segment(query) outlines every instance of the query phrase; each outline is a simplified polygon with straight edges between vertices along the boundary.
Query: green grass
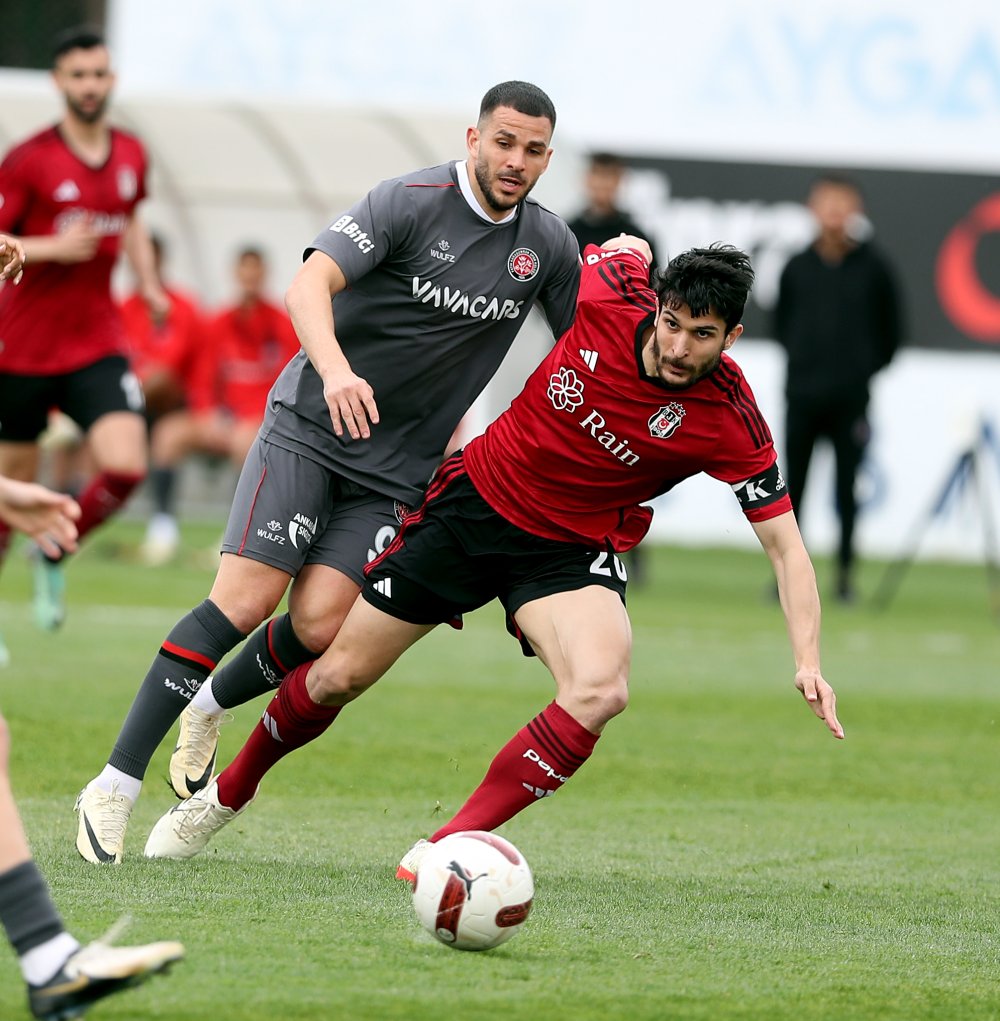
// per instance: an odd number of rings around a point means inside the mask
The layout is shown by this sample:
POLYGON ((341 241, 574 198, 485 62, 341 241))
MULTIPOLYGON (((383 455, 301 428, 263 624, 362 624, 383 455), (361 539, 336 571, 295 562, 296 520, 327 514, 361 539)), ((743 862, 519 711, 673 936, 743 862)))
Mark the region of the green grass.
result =
MULTIPOLYGON (((174 802, 164 783, 167 748, 155 758, 129 832, 125 865, 95 869, 75 855, 73 796, 101 766, 156 646, 178 617, 207 594, 212 574, 193 552, 217 540, 218 527, 189 528, 187 562, 150 572, 127 562, 138 528, 124 523, 106 532, 69 570, 71 617, 60 635, 41 635, 29 621, 27 568, 18 554, 4 571, 0 616, 15 663, 0 675, 0 701, 13 731, 12 775, 34 848, 72 931, 89 939, 126 910, 135 917, 129 939, 183 938, 190 956, 170 977, 96 1007, 94 1017, 142 1019, 486 1019, 873 1019, 1000 1019, 1000 819, 996 769, 1000 760, 1000 629, 990 614, 982 568, 916 565, 888 612, 829 605, 824 620, 824 673, 837 690, 847 741, 834 742, 796 694, 780 611, 763 597, 769 571, 761 554, 653 548, 650 584, 629 598, 635 636, 631 707, 610 725, 592 760, 559 796, 532 807, 504 827, 536 871, 536 907, 522 934, 488 955, 452 952, 421 932, 393 870, 402 851, 460 805, 499 746, 551 698, 552 683, 538 662, 522 660, 495 606, 471 616, 462 635, 445 628, 427 638, 318 742, 281 763, 268 778, 256 805, 215 841, 209 855, 186 864, 144 861, 140 852, 150 825, 174 802)), ((14 955, 0 952, 0 1019, 26 1017, 14 955)), ((233 755, 262 708, 253 704, 223 731, 223 759, 233 755)), ((872 592, 881 567, 869 564, 861 588, 872 592)))

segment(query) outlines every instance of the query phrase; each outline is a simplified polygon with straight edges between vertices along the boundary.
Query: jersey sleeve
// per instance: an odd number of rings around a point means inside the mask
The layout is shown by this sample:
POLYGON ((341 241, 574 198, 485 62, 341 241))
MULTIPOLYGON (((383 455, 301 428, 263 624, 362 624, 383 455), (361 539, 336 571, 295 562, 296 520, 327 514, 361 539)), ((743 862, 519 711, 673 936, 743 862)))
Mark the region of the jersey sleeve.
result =
POLYGON ((557 267, 540 293, 538 299, 554 337, 557 341, 570 327, 574 321, 579 290, 581 270, 581 262, 577 242, 567 227, 555 252, 557 267))
POLYGON ((583 265, 578 302, 582 305, 587 302, 624 302, 634 305, 644 313, 652 311, 655 305, 655 298, 649 287, 649 265, 640 253, 628 248, 603 249, 596 245, 587 245, 583 254, 583 265))
POLYGON ((340 268, 349 284, 360 279, 388 258, 410 233, 415 224, 415 213, 411 199, 401 181, 394 179, 379 184, 348 210, 333 220, 329 226, 319 234, 305 253, 305 258, 316 249, 330 256, 340 268))
POLYGON ((731 402, 727 407, 720 429, 720 440, 714 464, 706 470, 709 475, 728 484, 736 497, 745 516, 752 522, 768 520, 792 509, 785 482, 779 468, 770 431, 748 387, 741 379, 732 383, 731 402))
POLYGON ((0 164, 0 230, 16 233, 29 204, 30 198, 29 174, 26 170, 23 159, 18 159, 16 154, 12 154, 0 164))

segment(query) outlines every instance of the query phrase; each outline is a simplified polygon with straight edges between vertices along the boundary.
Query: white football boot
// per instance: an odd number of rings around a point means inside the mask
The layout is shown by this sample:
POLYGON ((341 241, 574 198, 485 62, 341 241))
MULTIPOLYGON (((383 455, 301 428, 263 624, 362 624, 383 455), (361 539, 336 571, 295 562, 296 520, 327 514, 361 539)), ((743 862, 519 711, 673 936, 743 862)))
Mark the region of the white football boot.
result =
POLYGON ((179 798, 188 799, 208 786, 214 776, 220 729, 224 717, 217 717, 190 704, 180 715, 180 729, 176 745, 170 759, 169 768, 170 785, 179 798))
POLYGON ((396 878, 414 884, 416 879, 416 874, 425 855, 433 845, 428 840, 421 838, 406 853, 401 860, 396 872, 396 878))
POLYGON ((134 803, 131 799, 120 793, 117 782, 112 785, 109 793, 91 783, 79 793, 74 809, 79 815, 78 833, 76 844, 78 851, 84 859, 94 864, 121 863, 124 856, 124 843, 125 833, 134 803))
POLYGON ((42 985, 28 985, 29 1004, 33 1017, 47 1021, 60 1021, 81 1016, 91 1004, 105 997, 138 984, 183 958, 185 951, 180 942, 158 942, 144 945, 115 947, 110 944, 118 925, 107 935, 74 952, 53 977, 42 985))
POLYGON ((180 803, 160 818, 151 831, 143 854, 148 858, 165 858, 179 860, 191 858, 202 852, 216 833, 248 808, 257 795, 236 811, 219 803, 217 781, 213 781, 210 785, 187 800, 180 803))

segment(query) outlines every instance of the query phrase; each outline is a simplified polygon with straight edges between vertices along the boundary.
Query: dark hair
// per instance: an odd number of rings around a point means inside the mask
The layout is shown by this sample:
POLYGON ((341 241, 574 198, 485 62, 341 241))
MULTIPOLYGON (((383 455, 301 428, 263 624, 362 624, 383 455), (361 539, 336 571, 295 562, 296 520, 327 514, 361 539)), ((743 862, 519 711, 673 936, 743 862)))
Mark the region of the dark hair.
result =
POLYGON ((590 168, 595 169, 622 171, 625 167, 624 161, 618 156, 612 153, 604 151, 595 152, 590 155, 590 168))
POLYGON ((531 83, 516 80, 500 83, 489 89, 482 99, 479 116, 480 122, 497 108, 503 106, 509 107, 527 116, 548 118, 554 131, 556 120, 556 113, 554 105, 546 93, 531 83))
POLYGON ((838 187, 852 191, 859 199, 863 199, 863 191, 858 181, 849 175, 841 172, 833 171, 826 171, 818 174, 811 181, 809 189, 810 194, 816 187, 827 186, 838 187))
POLYGON ((695 318, 713 313, 724 321, 728 333, 740 322, 754 279, 754 273, 749 256, 733 246, 715 242, 708 247, 691 249, 673 258, 664 269, 657 271, 654 286, 661 306, 675 310, 686 304, 695 318))
POLYGON ((55 36, 52 42, 52 52, 53 66, 57 63, 60 57, 74 49, 91 49, 106 46, 106 42, 101 29, 93 25, 77 25, 61 32, 55 36))
POLYGON ((264 251, 258 246, 251 244, 246 244, 238 249, 236 256, 236 261, 240 262, 246 259, 254 259, 262 263, 266 263, 266 257, 264 251))

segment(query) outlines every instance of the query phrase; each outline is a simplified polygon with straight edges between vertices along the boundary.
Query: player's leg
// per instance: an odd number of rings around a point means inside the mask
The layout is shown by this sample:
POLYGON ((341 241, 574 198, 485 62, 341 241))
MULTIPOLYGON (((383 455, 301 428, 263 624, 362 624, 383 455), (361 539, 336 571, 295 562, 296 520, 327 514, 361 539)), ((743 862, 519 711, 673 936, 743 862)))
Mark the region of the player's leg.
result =
POLYGON ((188 858, 204 849, 212 836, 249 805, 265 772, 290 751, 315 739, 329 727, 345 704, 366 690, 410 645, 442 621, 452 620, 457 614, 485 603, 495 591, 495 582, 480 560, 472 564, 453 528, 463 505, 462 492, 453 497, 449 485, 463 478, 460 467, 446 465, 431 484, 423 507, 404 521, 398 537, 369 568, 362 598, 356 601, 332 645, 316 663, 299 666, 286 677, 240 754, 211 786, 169 812, 155 825, 145 849, 148 857, 188 858), (439 503, 451 508, 451 517, 440 513, 439 503))
POLYGON ((170 560, 176 551, 180 537, 176 516, 175 501, 179 466, 191 444, 194 426, 194 417, 188 409, 179 409, 165 414, 156 419, 149 432, 149 452, 150 460, 149 481, 154 510, 148 525, 142 549, 143 561, 151 566, 159 566, 170 560))
MULTIPOLYGON (((335 503, 325 529, 320 534, 311 526, 315 523, 298 514, 287 523, 289 541, 308 544, 308 561, 293 582, 289 597, 289 612, 268 622, 248 639, 239 652, 213 675, 209 683, 204 685, 181 718, 181 732, 171 764, 171 781, 181 770, 174 760, 186 762, 186 775, 200 776, 199 765, 214 753, 219 724, 225 712, 272 690, 294 667, 316 658, 331 645, 359 592, 364 580, 363 568, 393 541, 406 508, 389 498, 376 495, 341 478, 334 485, 335 503)), ((193 794, 173 784, 178 794, 187 797, 193 794)))
POLYGON ((209 597, 176 624, 157 654, 137 694, 105 769, 86 787, 78 802, 80 818, 77 846, 83 856, 93 862, 122 860, 124 829, 153 752, 221 658, 273 613, 289 582, 301 567, 306 551, 285 541, 286 533, 267 526, 271 521, 288 521, 290 505, 326 524, 328 488, 324 482, 327 472, 316 464, 261 443, 256 444, 241 474, 223 542, 223 558, 209 597))
MULTIPOLYGON (((46 427, 48 409, 58 391, 58 381, 0 373, 0 473, 21 481, 34 481, 38 472, 39 450, 37 440, 46 427)), ((4 522, 0 521, 0 569, 3 564, 12 540, 12 529, 4 522)), ((10 653, 0 636, 0 667, 10 663, 10 653)))
POLYGON ((45 881, 32 858, 10 786, 8 770, 9 739, 5 721, 0 714, 0 921, 16 954, 27 987, 30 1009, 37 1018, 76 1016, 72 1011, 143 980, 183 956, 183 947, 177 943, 162 943, 136 947, 113 947, 101 942, 83 948, 66 929, 45 881))
MULTIPOLYGON (((95 467, 94 474, 78 498, 82 513, 77 523, 80 540, 116 513, 146 475, 146 434, 140 385, 123 357, 110 357, 63 376, 63 390, 59 403, 61 410, 80 426, 87 438, 87 447, 95 467)), ((37 625, 47 630, 58 629, 65 617, 65 585, 62 573, 65 558, 40 555, 35 560, 35 613, 37 625)))
POLYGON ((264 775, 285 756, 319 737, 327 730, 347 704, 374 684, 407 648, 432 629, 434 625, 408 623, 391 616, 358 599, 330 649, 318 661, 302 664, 286 676, 239 754, 208 787, 171 810, 158 821, 147 840, 145 855, 152 858, 186 859, 203 851, 213 836, 252 804, 264 775))
POLYGON ((519 629, 552 674, 556 684, 556 699, 510 739, 493 760, 481 784, 455 816, 431 837, 433 842, 450 833, 468 829, 492 830, 540 798, 554 794, 588 759, 606 723, 625 708, 628 698, 627 684, 631 649, 631 628, 619 592, 598 585, 556 593, 525 603, 514 614, 519 629))

